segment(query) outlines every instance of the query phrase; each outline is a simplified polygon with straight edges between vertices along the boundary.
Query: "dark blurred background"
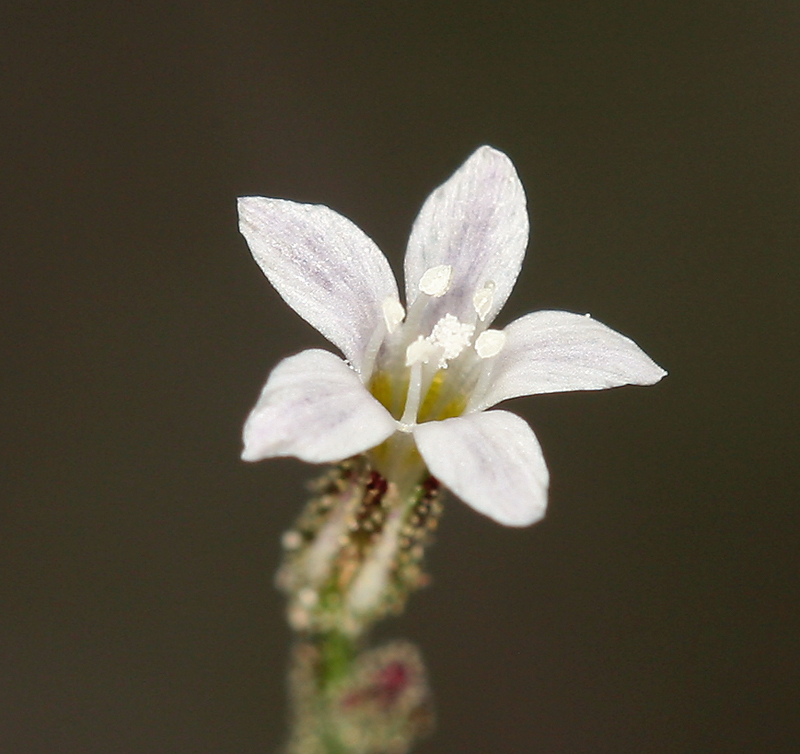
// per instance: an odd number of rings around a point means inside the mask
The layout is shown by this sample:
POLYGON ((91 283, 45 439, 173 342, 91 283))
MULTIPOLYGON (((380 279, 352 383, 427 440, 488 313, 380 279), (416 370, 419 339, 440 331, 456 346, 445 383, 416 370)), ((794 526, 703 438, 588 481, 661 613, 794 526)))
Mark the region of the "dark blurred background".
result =
POLYGON ((284 736, 288 632, 272 577, 279 559, 279 536, 299 511, 313 468, 288 460, 247 465, 239 461, 241 426, 270 368, 283 356, 326 343, 271 291, 237 231, 235 197, 256 194, 327 204, 362 226, 400 271, 408 231, 422 200, 480 144, 491 143, 511 156, 527 190, 533 229, 525 269, 499 324, 536 308, 583 311, 634 338, 671 375, 656 387, 533 397, 508 404, 533 424, 553 474, 548 518, 528 530, 506 530, 451 499, 430 562, 435 582, 379 633, 415 640, 425 653, 438 702, 439 729, 419 753, 792 752, 800 750, 797 441, 800 6, 795 2, 343 2, 107 2, 5 3, 0 13, 2 92, 2 247, 0 251, 3 449, 0 458, 0 751, 5 753, 244 754, 274 751, 284 736))

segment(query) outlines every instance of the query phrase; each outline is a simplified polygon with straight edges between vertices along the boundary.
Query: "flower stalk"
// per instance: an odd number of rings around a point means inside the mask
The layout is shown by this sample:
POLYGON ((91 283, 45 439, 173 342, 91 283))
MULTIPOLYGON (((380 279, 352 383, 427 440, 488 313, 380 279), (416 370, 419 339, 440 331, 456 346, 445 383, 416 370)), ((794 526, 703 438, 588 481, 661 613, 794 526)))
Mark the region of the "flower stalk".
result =
POLYGON ((418 652, 411 644, 396 642, 379 649, 366 649, 368 631, 378 619, 401 612, 410 594, 428 582, 423 565, 425 546, 431 542, 442 510, 440 485, 430 476, 400 496, 397 485, 377 473, 365 455, 337 464, 309 486, 312 496, 293 528, 283 534, 284 559, 275 580, 288 599, 287 617, 298 638, 293 652, 290 685, 293 714, 292 735, 285 754, 406 754, 416 739, 432 730, 433 716, 424 667, 418 652))

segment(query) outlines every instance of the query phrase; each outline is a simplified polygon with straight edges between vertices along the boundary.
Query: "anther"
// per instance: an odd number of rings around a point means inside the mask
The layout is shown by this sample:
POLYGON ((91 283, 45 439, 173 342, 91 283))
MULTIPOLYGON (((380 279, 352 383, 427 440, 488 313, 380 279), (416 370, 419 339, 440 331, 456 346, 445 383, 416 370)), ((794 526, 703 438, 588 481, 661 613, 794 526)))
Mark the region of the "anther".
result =
POLYGON ((490 280, 485 283, 484 287, 476 292, 473 297, 473 305, 474 309, 481 321, 485 320, 492 306, 494 297, 495 283, 490 280))
POLYGON ((421 292, 433 297, 440 297, 446 293, 449 289, 452 281, 453 269, 451 265, 438 265, 427 270, 422 276, 419 283, 419 288, 421 292))
POLYGON ((506 334, 502 331, 498 330, 488 329, 479 335, 475 342, 474 347, 478 355, 482 359, 486 359, 497 355, 502 349, 506 341, 506 334))
POLYGON ((382 310, 387 331, 390 335, 396 330, 398 325, 402 322, 405 316, 405 311, 401 303, 396 299, 392 297, 388 297, 382 301, 382 310))
POLYGON ((432 358, 438 355, 439 349, 428 339, 420 335, 416 340, 409 344, 406 350, 406 366, 412 366, 419 363, 429 363, 432 358))

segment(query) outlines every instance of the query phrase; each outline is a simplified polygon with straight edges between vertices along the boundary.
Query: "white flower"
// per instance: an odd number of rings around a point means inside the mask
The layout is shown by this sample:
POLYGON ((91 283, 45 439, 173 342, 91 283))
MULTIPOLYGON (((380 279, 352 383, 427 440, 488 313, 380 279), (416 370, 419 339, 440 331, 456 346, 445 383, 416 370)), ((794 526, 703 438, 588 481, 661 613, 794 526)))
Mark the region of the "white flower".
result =
POLYGON ((542 518, 546 506, 548 471, 537 439, 526 422, 505 410, 485 410, 511 397, 561 391, 604 389, 627 384, 654 384, 666 374, 634 342, 587 316, 557 311, 540 311, 522 317, 501 330, 487 329, 509 295, 520 269, 528 239, 528 221, 524 191, 510 159, 487 145, 477 150, 424 204, 412 228, 405 259, 406 309, 401 304, 395 279, 382 252, 358 227, 327 207, 259 197, 239 199, 240 228, 258 264, 285 301, 343 352, 347 362, 327 351, 312 349, 281 361, 271 374, 245 426, 243 459, 250 461, 277 456, 294 456, 313 463, 333 462, 368 451, 380 472, 401 489, 419 482, 427 470, 474 509, 505 525, 523 526, 542 518))

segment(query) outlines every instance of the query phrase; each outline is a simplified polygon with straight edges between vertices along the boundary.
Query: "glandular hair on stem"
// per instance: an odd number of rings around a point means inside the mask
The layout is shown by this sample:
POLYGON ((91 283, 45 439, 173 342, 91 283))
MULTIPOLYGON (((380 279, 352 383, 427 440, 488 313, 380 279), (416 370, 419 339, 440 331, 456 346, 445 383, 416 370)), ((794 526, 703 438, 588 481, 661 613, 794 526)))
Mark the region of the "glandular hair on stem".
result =
POLYGON ((283 535, 284 558, 275 583, 289 598, 288 617, 293 629, 305 633, 337 631, 354 636, 361 634, 384 615, 401 613, 409 594, 429 582, 422 569, 425 546, 431 542, 432 523, 438 519, 442 509, 438 482, 430 476, 402 492, 372 468, 364 456, 346 461, 326 472, 309 487, 313 494, 294 527, 283 535))

